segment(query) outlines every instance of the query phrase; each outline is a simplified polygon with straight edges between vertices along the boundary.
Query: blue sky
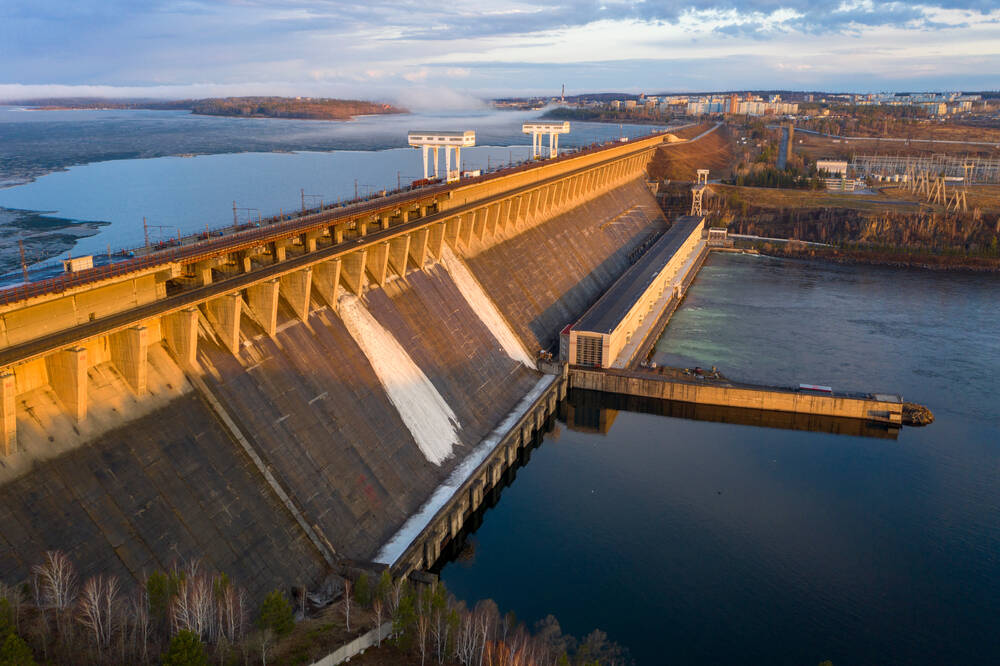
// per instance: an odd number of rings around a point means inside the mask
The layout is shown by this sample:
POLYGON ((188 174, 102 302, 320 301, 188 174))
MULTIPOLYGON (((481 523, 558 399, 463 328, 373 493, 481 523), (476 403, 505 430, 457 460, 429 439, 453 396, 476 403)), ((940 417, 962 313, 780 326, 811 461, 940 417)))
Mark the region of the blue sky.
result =
POLYGON ((554 94, 564 82, 568 93, 607 90, 646 92, 760 88, 860 90, 1000 89, 1000 4, 995 0, 929 0, 928 4, 858 0, 724 0, 682 1, 570 0, 537 4, 512 0, 420 2, 301 0, 0 0, 0 99, 42 95, 100 95, 182 97, 227 94, 288 94, 375 97, 414 105, 466 105, 471 98, 509 94, 554 94))

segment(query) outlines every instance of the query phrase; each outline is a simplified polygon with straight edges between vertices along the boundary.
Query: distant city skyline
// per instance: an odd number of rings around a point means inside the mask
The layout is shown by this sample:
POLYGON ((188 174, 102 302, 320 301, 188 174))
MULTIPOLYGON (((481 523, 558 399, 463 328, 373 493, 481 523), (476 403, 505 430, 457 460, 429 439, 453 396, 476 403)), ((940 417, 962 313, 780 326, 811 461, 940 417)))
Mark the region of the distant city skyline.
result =
POLYGON ((580 0, 540 4, 503 0, 488 4, 459 1, 432 6, 411 2, 333 2, 326 0, 152 0, 140 3, 123 0, 45 0, 5 7, 0 25, 0 100, 44 96, 96 96, 181 98, 226 95, 303 95, 385 99, 415 108, 474 106, 479 98, 515 95, 557 95, 565 82, 567 94, 613 91, 626 93, 764 89, 844 91, 991 90, 1000 88, 1000 9, 990 0, 934 0, 916 5, 865 0, 709 0, 705 2, 595 2, 580 0))

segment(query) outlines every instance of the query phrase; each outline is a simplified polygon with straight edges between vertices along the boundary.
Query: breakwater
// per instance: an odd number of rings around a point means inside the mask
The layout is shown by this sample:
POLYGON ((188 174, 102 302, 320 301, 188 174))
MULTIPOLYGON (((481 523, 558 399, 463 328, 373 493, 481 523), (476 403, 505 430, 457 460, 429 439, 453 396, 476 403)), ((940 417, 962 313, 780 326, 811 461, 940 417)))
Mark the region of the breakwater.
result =
POLYGON ((824 416, 856 419, 900 425, 902 421, 903 404, 899 396, 881 395, 855 395, 836 393, 820 393, 796 389, 738 384, 705 379, 681 380, 659 375, 650 371, 627 371, 573 367, 570 370, 570 387, 575 388, 674 401, 769 411, 791 412, 824 416))

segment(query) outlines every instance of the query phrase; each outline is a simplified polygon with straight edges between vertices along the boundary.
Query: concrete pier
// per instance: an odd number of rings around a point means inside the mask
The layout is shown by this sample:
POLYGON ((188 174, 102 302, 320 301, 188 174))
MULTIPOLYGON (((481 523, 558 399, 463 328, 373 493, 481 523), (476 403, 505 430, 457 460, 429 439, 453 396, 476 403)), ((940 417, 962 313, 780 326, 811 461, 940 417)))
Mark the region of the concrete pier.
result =
POLYGON ((658 375, 652 372, 587 368, 576 366, 569 369, 569 387, 623 395, 719 406, 848 418, 898 425, 902 424, 903 403, 901 398, 882 394, 869 396, 817 393, 786 388, 715 382, 711 380, 698 380, 682 381, 658 375))
POLYGON ((572 430, 604 434, 608 433, 620 411, 737 425, 816 432, 894 440, 899 437, 900 425, 873 422, 866 420, 810 414, 721 406, 665 400, 661 399, 574 389, 565 402, 565 419, 567 427, 572 430))

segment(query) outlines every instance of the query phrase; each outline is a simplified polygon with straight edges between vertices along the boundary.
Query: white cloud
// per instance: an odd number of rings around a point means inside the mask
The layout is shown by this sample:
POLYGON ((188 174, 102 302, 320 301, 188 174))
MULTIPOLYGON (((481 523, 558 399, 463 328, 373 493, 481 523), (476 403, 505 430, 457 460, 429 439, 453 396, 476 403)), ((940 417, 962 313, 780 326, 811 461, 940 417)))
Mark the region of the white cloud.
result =
MULTIPOLYGON (((4 44, 0 98, 58 95, 189 97, 228 94, 301 94, 387 97, 411 89, 464 86, 478 94, 555 90, 563 81, 578 89, 645 89, 670 79, 695 88, 783 87, 797 84, 817 89, 855 76, 859 85, 877 71, 887 84, 912 85, 907 72, 921 71, 929 83, 961 70, 976 57, 993 63, 1000 54, 1000 11, 985 0, 920 0, 931 5, 861 0, 711 0, 700 3, 569 0, 538 5, 518 0, 497 0, 488 4, 464 0, 433 6, 384 0, 234 0, 222 3, 206 0, 129 2, 125 0, 49 0, 40 7, 26 2, 0 20, 0 44, 4 44), (632 68, 636 61, 665 64, 632 68), (938 64, 923 62, 932 53, 938 64), (682 68, 664 72, 666 64, 682 68)), ((990 88, 1000 87, 1000 72, 978 66, 964 77, 990 88)))

